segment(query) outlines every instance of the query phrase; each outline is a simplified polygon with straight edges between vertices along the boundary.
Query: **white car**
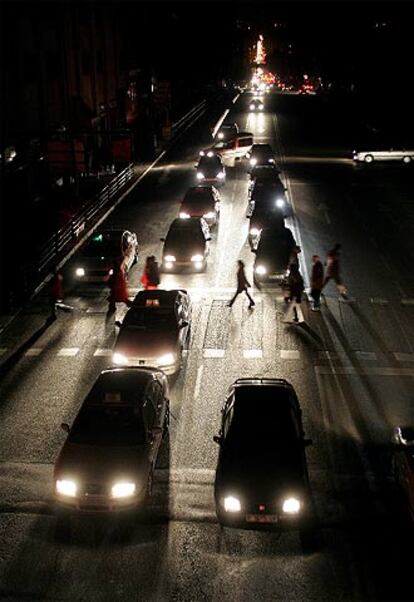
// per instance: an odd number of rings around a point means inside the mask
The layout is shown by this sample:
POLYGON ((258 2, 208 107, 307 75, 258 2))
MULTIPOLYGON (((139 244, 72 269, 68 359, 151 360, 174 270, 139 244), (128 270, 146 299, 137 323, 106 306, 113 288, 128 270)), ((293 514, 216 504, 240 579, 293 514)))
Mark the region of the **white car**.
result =
POLYGON ((399 161, 405 164, 409 164, 414 158, 414 150, 396 149, 390 148, 390 149, 370 151, 361 151, 353 150, 353 161, 358 162, 372 163, 375 161, 399 161))

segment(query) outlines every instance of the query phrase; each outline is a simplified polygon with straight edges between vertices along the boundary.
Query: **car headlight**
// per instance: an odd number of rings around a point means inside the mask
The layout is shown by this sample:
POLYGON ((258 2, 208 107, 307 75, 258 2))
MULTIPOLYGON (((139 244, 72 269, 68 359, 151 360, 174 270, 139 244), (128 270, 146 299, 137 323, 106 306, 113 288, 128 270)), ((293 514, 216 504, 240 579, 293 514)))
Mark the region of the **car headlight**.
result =
POLYGON ((113 355, 112 360, 115 365, 119 365, 120 366, 128 364, 128 359, 124 354, 117 352, 116 351, 113 355))
POLYGON ((268 161, 268 163, 272 164, 276 163, 275 162, 273 158, 269 158, 268 161))
POLYGON ((299 500, 295 497, 291 497, 284 500, 283 503, 282 509, 284 513, 289 514, 297 514, 299 513, 301 508, 301 504, 299 500))
POLYGON ((209 212, 203 215, 203 218, 208 219, 213 219, 215 217, 215 213, 212 211, 209 212))
POLYGON ((85 269, 82 267, 78 267, 75 272, 76 276, 79 277, 84 277, 85 275, 85 269))
POLYGON ((166 366, 174 364, 176 360, 176 357, 174 353, 168 353, 158 358, 158 364, 161 366, 166 366))
POLYGON ((280 198, 279 198, 277 199, 276 200, 276 206, 279 208, 283 208, 285 206, 285 202, 284 199, 280 198))
POLYGON ((203 255, 199 254, 198 254, 191 256, 191 261, 194 262, 199 262, 203 261, 203 255))
POLYGON ((249 108, 250 108, 251 112, 252 111, 255 109, 255 105, 253 104, 251 104, 249 108))
POLYGON ((176 257, 172 255, 167 255, 164 257, 164 261, 169 262, 174 262, 176 261, 176 257))
POLYGON ((180 212, 179 215, 180 218, 183 219, 189 219, 190 217, 190 215, 189 214, 184 212, 180 212))
POLYGON ((211 157, 209 158, 213 157, 214 153, 212 151, 208 151, 207 153, 207 157, 211 157))
POLYGON ((257 159, 255 158, 251 158, 249 162, 251 166, 255 166, 257 163, 257 159))
POLYGON ((265 275, 267 273, 267 269, 264 266, 260 265, 258 266, 257 266, 255 270, 258 275, 265 275))
POLYGON ((203 150, 202 149, 199 153, 200 156, 204 156, 205 155, 205 151, 203 150))
POLYGON ((241 507, 240 500, 237 498, 233 496, 226 496, 224 499, 224 510, 227 512, 239 512, 241 511, 241 507))
POLYGON ((70 480, 63 479, 61 480, 56 480, 56 492, 62 495, 70 497, 75 497, 77 492, 77 485, 74 481, 70 480))
POLYGON ((174 264, 173 262, 166 262, 165 261, 164 266, 166 269, 170 269, 173 268, 174 264))
POLYGON ((222 140, 224 138, 224 134, 223 132, 219 132, 218 135, 218 139, 222 140))
POLYGON ((225 177, 225 173, 222 171, 220 171, 217 175, 216 177, 219 179, 223 179, 225 177))
POLYGON ((136 487, 135 483, 131 482, 120 482, 114 484, 111 489, 111 494, 112 498, 116 498, 116 499, 129 497, 133 495, 136 491, 136 487))
POLYGON ((114 272, 113 268, 111 268, 108 273, 109 276, 112 276, 114 272))
POLYGON ((260 104, 259 107, 260 110, 263 110, 264 109, 264 105, 262 104, 260 104))
POLYGON ((260 234, 260 230, 257 228, 252 228, 250 231, 250 235, 253 236, 258 236, 260 234))
POLYGON ((197 172, 196 176, 198 180, 201 180, 205 178, 204 174, 201 172, 197 172))

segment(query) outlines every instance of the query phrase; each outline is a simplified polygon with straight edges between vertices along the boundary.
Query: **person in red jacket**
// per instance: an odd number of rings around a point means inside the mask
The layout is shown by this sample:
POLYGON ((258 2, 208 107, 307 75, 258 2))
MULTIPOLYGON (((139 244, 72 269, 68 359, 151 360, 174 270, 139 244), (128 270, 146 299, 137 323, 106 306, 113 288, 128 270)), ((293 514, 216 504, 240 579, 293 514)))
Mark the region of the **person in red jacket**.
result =
POLYGON ((157 289, 160 282, 160 278, 159 267, 157 261, 155 260, 155 256, 148 256, 145 265, 143 273, 141 277, 141 283, 146 290, 150 290, 157 289))

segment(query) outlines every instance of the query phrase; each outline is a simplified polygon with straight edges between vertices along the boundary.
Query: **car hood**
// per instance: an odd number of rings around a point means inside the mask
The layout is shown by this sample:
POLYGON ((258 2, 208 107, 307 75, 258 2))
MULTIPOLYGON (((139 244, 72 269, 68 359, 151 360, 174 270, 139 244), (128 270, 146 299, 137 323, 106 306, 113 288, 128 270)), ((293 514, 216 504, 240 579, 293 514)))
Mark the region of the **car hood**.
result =
POLYGON ((154 330, 143 330, 132 327, 126 327, 120 330, 114 351, 128 355, 139 356, 143 358, 149 358, 161 356, 167 353, 176 353, 178 341, 178 333, 163 332, 154 330))
POLYGON ((145 482, 149 467, 148 457, 149 453, 149 446, 145 444, 138 446, 119 447, 105 446, 81 445, 66 441, 55 467, 55 478, 71 477, 82 482, 110 482, 125 478, 137 478, 145 482))
POLYGON ((82 267, 87 269, 100 270, 108 270, 112 267, 115 258, 111 257, 102 257, 104 258, 96 257, 82 257, 76 260, 76 267, 82 267))

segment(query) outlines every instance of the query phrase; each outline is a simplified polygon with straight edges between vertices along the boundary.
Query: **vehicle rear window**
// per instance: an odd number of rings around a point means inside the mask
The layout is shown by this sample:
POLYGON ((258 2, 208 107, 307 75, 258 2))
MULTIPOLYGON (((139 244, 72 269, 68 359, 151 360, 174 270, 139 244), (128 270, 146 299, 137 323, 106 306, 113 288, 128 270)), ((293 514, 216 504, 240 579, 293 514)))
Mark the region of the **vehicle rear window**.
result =
POLYGON ((132 406, 123 406, 119 407, 111 406, 106 407, 100 406, 85 405, 81 410, 70 432, 70 442, 82 445, 111 446, 133 446, 145 443, 145 430, 141 414, 141 408, 132 406))
POLYGON ((212 201, 213 198, 211 190, 205 189, 200 188, 200 189, 191 190, 187 192, 184 198, 183 202, 185 205, 194 204, 194 205, 199 203, 208 202, 212 201))
POLYGON ((82 251, 82 255, 86 257, 112 257, 114 258, 122 254, 121 241, 121 237, 114 238, 112 237, 105 237, 105 235, 98 235, 88 241, 82 251))
POLYGON ((132 307, 128 312, 124 320, 123 324, 128 327, 132 327, 139 328, 144 330, 149 329, 158 329, 162 330, 168 327, 170 328, 176 326, 176 318, 173 308, 161 308, 154 306, 153 307, 143 308, 136 308, 132 307))

